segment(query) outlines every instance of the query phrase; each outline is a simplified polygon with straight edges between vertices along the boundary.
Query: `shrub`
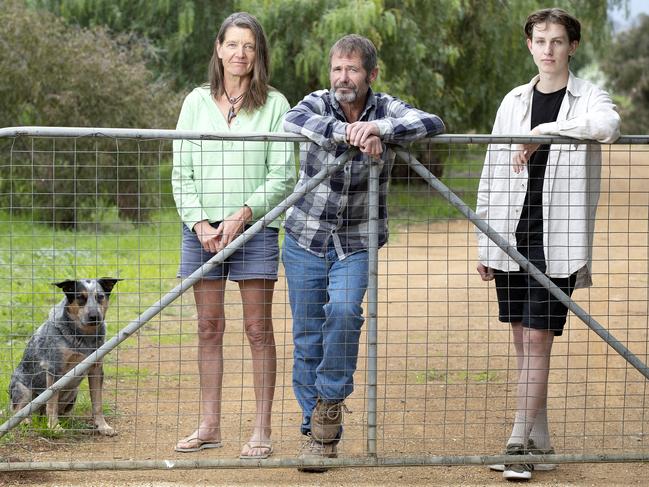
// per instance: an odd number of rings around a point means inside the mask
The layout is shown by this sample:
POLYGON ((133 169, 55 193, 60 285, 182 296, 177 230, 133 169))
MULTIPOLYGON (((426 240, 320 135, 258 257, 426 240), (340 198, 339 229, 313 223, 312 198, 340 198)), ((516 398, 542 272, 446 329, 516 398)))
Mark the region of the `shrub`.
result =
MULTIPOLYGON (((172 128, 181 104, 180 95, 174 93, 166 81, 156 78, 146 66, 147 45, 132 36, 123 35, 113 38, 102 28, 84 29, 68 26, 51 13, 25 8, 19 1, 0 1, 0 45, 4 54, 0 57, 0 126, 37 125, 105 127, 172 128)), ((9 200, 12 211, 33 211, 34 220, 53 222, 59 226, 70 227, 80 221, 78 212, 91 212, 104 203, 117 205, 121 217, 146 219, 148 209, 156 203, 153 198, 159 193, 157 178, 147 178, 148 162, 161 163, 154 157, 143 156, 137 148, 128 156, 119 155, 115 148, 116 142, 110 139, 59 141, 53 140, 25 139, 11 142, 10 157, 3 150, 3 166, 10 158, 9 167, 0 178, 0 192, 9 200), (50 147, 41 151, 43 144, 50 147)))

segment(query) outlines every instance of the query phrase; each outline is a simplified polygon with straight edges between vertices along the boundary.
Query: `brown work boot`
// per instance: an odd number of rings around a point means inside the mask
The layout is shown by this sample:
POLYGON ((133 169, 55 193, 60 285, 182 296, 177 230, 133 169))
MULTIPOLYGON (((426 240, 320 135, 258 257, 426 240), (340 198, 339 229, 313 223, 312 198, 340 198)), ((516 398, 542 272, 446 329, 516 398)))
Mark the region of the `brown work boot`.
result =
MULTIPOLYGON (((337 447, 336 443, 324 443, 317 441, 309 434, 301 446, 298 455, 298 459, 304 461, 311 462, 324 459, 325 458, 337 458, 337 447)), ((319 473, 327 471, 329 467, 321 466, 299 466, 296 470, 303 472, 308 472, 319 473)))
POLYGON ((343 410, 348 413, 349 411, 342 401, 336 402, 328 402, 321 399, 318 399, 311 418, 311 434, 315 440, 325 443, 330 443, 339 439, 339 434, 341 429, 343 417, 343 410))

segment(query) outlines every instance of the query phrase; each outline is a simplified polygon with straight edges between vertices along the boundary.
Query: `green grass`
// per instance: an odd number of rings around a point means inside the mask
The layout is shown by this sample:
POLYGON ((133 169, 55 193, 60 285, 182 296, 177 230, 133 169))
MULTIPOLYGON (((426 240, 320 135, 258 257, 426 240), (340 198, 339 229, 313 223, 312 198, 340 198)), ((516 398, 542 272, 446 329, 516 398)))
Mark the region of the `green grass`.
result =
MULTIPOLYGON (((441 195, 421 179, 413 179, 411 183, 406 184, 402 182, 391 183, 388 199, 389 214, 391 227, 398 227, 410 224, 419 224, 439 220, 463 218, 462 214, 456 209, 441 195)), ((444 174, 441 180, 445 185, 465 202, 471 209, 475 209, 477 190, 480 176, 478 166, 482 163, 476 161, 476 157, 472 156, 469 160, 450 159, 445 165, 444 174)))
MULTIPOLYGON (((4 359, 0 360, 0 423, 4 423, 12 414, 10 406, 10 399, 8 393, 10 381, 14 366, 14 361, 10 360, 11 355, 7 349, 2 350, 2 352, 4 359)), ((1 441, 9 435, 7 435, 0 439, 1 441)))
MULTIPOLYGON (((12 442, 19 434, 31 434, 35 433, 44 438, 52 439, 67 438, 71 435, 92 431, 94 427, 90 420, 92 408, 87 380, 85 378, 80 385, 76 402, 71 414, 67 417, 59 417, 60 429, 52 429, 48 427, 47 418, 44 414, 32 414, 29 424, 24 423, 19 425, 13 430, 0 439, 0 443, 12 442)), ((8 390, 12 369, 9 361, 1 361, 0 366, 0 386, 4 392, 8 390)), ((0 423, 4 423, 13 413, 10 407, 10 401, 8 396, 0 401, 0 423)), ((112 416, 116 414, 110 404, 104 402, 102 409, 105 416, 112 416)), ((124 374, 124 370, 129 368, 119 366, 120 377, 129 376, 124 374)))
POLYGON ((134 318, 174 285, 179 256, 180 238, 180 227, 175 209, 154 216, 155 224, 135 225, 129 222, 122 223, 113 215, 104 215, 105 221, 95 225, 94 229, 72 231, 56 230, 47 225, 11 220, 6 213, 0 213, 0 224, 5 229, 0 238, 0 264, 6 277, 0 281, 0 337, 26 339, 46 318, 50 307, 63 298, 61 291, 50 283, 68 279, 103 277, 118 277, 124 279, 114 289, 108 314, 109 335, 117 330, 111 323, 123 323, 134 318))
POLYGON ((142 367, 126 365, 122 363, 118 364, 104 363, 104 374, 114 380, 131 379, 145 379, 149 377, 151 373, 149 369, 142 367))
POLYGON ((490 371, 482 371, 476 372, 464 370, 456 371, 445 371, 434 369, 427 370, 415 373, 415 383, 420 384, 424 384, 430 382, 439 382, 451 384, 464 383, 492 383, 498 381, 500 378, 496 372, 490 371))
POLYGON ((423 384, 429 382, 438 382, 436 381, 446 382, 447 378, 447 374, 443 371, 439 371, 435 369, 431 369, 423 372, 419 372, 415 374, 415 381, 419 384, 423 384))
MULTIPOLYGON (((0 410, 8 415, 9 399, 7 392, 12 371, 20 359, 27 339, 47 317, 51 307, 63 298, 61 290, 50 283, 67 279, 90 278, 106 276, 122 278, 113 291, 107 317, 107 338, 112 336, 177 284, 176 273, 178 265, 180 242, 180 225, 176 210, 170 209, 153 216, 153 224, 135 224, 118 220, 114 211, 107 210, 100 221, 90 226, 86 225, 75 231, 54 229, 49 225, 17 220, 0 211, 0 268, 4 278, 0 280, 0 342, 4 348, 0 362, 0 410)), ((119 376, 132 377, 149 373, 145 370, 119 366, 119 376)), ((76 408, 84 408, 82 398, 76 408)), ((108 373, 113 373, 107 360, 108 373)))
POLYGON ((184 343, 188 343, 196 339, 196 333, 161 333, 157 334, 147 335, 147 337, 151 342, 153 344, 157 346, 162 346, 179 345, 184 343))
MULTIPOLYGON (((91 421, 92 411, 92 405, 88 388, 88 384, 86 378, 81 384, 75 405, 71 413, 68 417, 59 417, 59 423, 62 429, 49 429, 47 422, 47 417, 43 415, 33 415, 31 419, 31 425, 20 426, 28 432, 37 431, 39 436, 55 439, 63 437, 69 438, 71 434, 80 434, 87 433, 95 429, 91 421)), ((115 412, 109 403, 105 401, 102 405, 102 411, 105 416, 114 416, 115 412)))

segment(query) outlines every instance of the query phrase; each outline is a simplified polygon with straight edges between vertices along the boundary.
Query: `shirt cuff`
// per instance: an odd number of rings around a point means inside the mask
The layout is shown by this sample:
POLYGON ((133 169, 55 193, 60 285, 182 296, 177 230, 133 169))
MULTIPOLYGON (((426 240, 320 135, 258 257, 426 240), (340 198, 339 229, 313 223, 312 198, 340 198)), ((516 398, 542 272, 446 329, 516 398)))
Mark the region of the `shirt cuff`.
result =
POLYGON ((537 125, 536 129, 540 132, 541 135, 560 135, 560 128, 558 122, 548 122, 550 123, 545 123, 537 125))
POLYGON ((249 221, 245 223, 247 224, 251 221, 253 221, 255 216, 253 208, 251 207, 246 203, 244 203, 243 207, 250 209, 251 216, 249 221))
POLYGON ((372 123, 374 123, 378 126, 380 134, 379 137, 382 138, 386 135, 390 134, 393 132, 393 128, 392 124, 389 120, 385 119, 377 119, 372 121, 372 123))
POLYGON ((343 143, 347 144, 346 133, 347 123, 340 122, 336 124, 334 126, 332 137, 333 141, 339 144, 343 143))
POLYGON ((247 206, 251 211, 251 219, 249 223, 255 221, 258 215, 263 215, 266 210, 266 202, 264 196, 256 193, 254 193, 247 199, 249 200, 245 201, 243 206, 247 206))
POLYGON ((198 209, 198 210, 187 213, 182 215, 182 219, 185 224, 189 229, 193 231, 196 224, 201 221, 206 220, 210 221, 209 217, 202 209, 198 209))

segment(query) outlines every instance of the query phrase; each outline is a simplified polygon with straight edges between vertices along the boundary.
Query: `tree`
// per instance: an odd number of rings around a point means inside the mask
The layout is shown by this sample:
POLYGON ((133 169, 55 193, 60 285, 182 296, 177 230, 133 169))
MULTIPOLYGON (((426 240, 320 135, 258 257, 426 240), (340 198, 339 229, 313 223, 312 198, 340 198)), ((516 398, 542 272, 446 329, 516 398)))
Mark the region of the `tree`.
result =
POLYGON ((0 44, 4 47, 0 60, 0 122, 1 126, 55 124, 61 126, 172 127, 181 101, 168 84, 159 80, 147 69, 145 61, 145 47, 127 35, 110 36, 104 28, 82 29, 75 26, 69 27, 59 18, 47 12, 27 9, 16 1, 2 1, 0 16, 3 28, 0 32, 0 44))
POLYGON ((640 15, 634 27, 622 32, 617 35, 607 56, 602 64, 602 68, 608 77, 614 92, 622 96, 618 101, 620 107, 622 122, 622 129, 624 133, 646 134, 649 126, 649 15, 640 15))
POLYGON ((149 43, 148 61, 151 67, 159 74, 172 81, 176 89, 184 90, 188 87, 203 83, 207 78, 207 69, 217 31, 223 20, 236 9, 234 0, 27 0, 30 5, 46 8, 72 23, 85 27, 99 26, 108 28, 113 34, 130 33, 149 43))
MULTIPOLYGON (((355 32, 369 37, 379 49, 381 72, 376 88, 387 91, 426 110, 441 114, 452 132, 489 131, 499 102, 509 89, 528 80, 535 71, 523 38, 522 26, 527 14, 548 4, 539 0, 185 0, 30 0, 31 4, 43 5, 72 22, 83 26, 105 25, 114 33, 132 31, 149 40, 155 48, 151 60, 158 72, 176 81, 176 87, 184 91, 204 81, 216 31, 224 18, 233 11, 246 10, 257 16, 266 31, 271 47, 272 84, 286 95, 292 103, 299 101, 306 93, 328 85, 328 49, 337 38, 346 33, 355 32)), ((606 14, 608 6, 624 4, 626 0, 558 0, 554 3, 577 14, 583 25, 584 40, 590 49, 579 50, 573 69, 578 69, 611 38, 606 14)))
MULTIPOLYGON (((515 86, 527 82, 536 71, 525 44, 523 25, 528 13, 545 6, 545 2, 534 0, 298 0, 292 1, 240 0, 237 4, 243 9, 254 13, 265 27, 272 49, 272 82, 295 103, 310 91, 329 86, 328 67, 328 50, 335 40, 347 33, 355 32, 370 38, 379 49, 380 73, 375 88, 392 94, 422 109, 441 115, 449 132, 490 131, 497 108, 504 95, 515 86)), ((559 3, 571 11, 577 12, 594 50, 598 48, 610 38, 606 14, 607 0, 594 0, 589 2, 567 0, 559 3)), ((440 151, 423 150, 417 155, 434 174, 441 175, 444 166, 438 159, 440 151)), ((408 171, 405 166, 397 164, 392 177, 407 178, 408 171)), ((575 69, 586 62, 590 51, 580 52, 574 64, 575 69)))
MULTIPOLYGON (((223 18, 232 11, 245 10, 255 15, 264 27, 271 47, 271 82, 294 103, 313 90, 328 86, 328 50, 335 40, 347 33, 355 32, 369 37, 379 49, 380 73, 375 89, 393 94, 418 107, 442 115, 450 132, 490 131, 498 104, 510 89, 529 80, 535 70, 526 47, 522 27, 526 16, 532 11, 547 5, 539 0, 240 0, 214 2, 192 0, 32 0, 47 5, 71 21, 86 25, 106 25, 113 31, 134 30, 157 45, 155 67, 176 81, 181 90, 202 83, 215 32, 223 18)), ((557 0, 558 5, 577 13, 582 22, 589 49, 582 49, 573 63, 573 69, 577 69, 610 38, 606 13, 609 4, 620 4, 624 0, 557 0)), ((429 149, 417 154, 435 174, 441 175, 443 165, 429 149)), ((407 176, 407 168, 398 165, 393 173, 396 178, 407 176)))
MULTIPOLYGON (((531 0, 297 0, 288 1, 239 0, 236 5, 255 14, 264 26, 272 48, 272 80, 294 103, 314 89, 328 86, 328 50, 335 40, 346 33, 355 32, 366 36, 374 42, 379 51, 381 72, 375 88, 387 91, 423 109, 441 114, 451 132, 489 131, 500 99, 512 88, 529 80, 535 71, 526 46, 522 27, 526 16, 532 11, 546 6, 546 2, 531 0)), ((592 44, 592 50, 581 51, 575 60, 574 69, 586 64, 591 53, 607 43, 611 36, 606 14, 608 5, 620 4, 622 0, 563 0, 556 3, 577 14, 583 24, 585 42, 592 44)))

